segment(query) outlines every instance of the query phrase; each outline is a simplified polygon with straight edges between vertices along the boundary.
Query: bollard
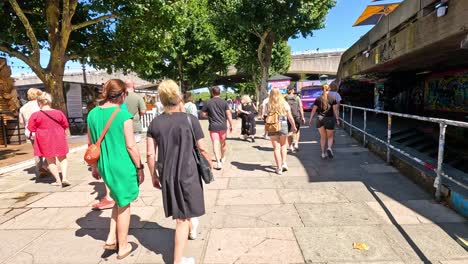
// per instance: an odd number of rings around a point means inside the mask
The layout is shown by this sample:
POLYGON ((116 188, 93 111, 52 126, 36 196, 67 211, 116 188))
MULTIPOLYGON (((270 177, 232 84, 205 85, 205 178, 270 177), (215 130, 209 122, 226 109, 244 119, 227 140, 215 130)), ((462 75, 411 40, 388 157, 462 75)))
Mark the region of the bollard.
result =
POLYGON ((388 122, 387 139, 387 163, 390 164, 391 160, 391 152, 390 148, 391 134, 392 118, 391 114, 388 114, 388 122))
POLYGON ((364 130, 363 137, 363 144, 365 148, 367 144, 366 141, 366 135, 367 119, 367 112, 368 111, 364 110, 364 119, 363 132, 364 130))
POLYGON ((436 201, 440 202, 441 200, 442 175, 443 169, 444 150, 445 142, 445 137, 446 129, 447 125, 444 123, 440 123, 439 144, 438 149, 438 153, 437 172, 436 170, 437 175, 434 184, 434 186, 436 189, 435 197, 436 201))

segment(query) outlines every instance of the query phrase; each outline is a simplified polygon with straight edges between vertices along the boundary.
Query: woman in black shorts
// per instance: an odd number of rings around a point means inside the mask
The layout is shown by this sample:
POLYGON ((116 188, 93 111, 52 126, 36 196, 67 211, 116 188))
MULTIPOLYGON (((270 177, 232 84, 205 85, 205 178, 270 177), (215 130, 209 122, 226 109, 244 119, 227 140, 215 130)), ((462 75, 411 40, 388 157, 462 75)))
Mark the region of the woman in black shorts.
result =
POLYGON ((312 126, 312 119, 317 111, 317 117, 316 126, 319 131, 321 139, 320 139, 322 154, 322 159, 328 158, 332 159, 334 156, 332 149, 332 147, 334 140, 334 131, 335 123, 339 125, 339 118, 337 103, 336 99, 333 95, 329 94, 330 87, 327 83, 323 87, 323 91, 321 96, 316 98, 310 117, 309 122, 309 126, 312 126), (328 147, 326 148, 327 143, 328 143, 328 147))

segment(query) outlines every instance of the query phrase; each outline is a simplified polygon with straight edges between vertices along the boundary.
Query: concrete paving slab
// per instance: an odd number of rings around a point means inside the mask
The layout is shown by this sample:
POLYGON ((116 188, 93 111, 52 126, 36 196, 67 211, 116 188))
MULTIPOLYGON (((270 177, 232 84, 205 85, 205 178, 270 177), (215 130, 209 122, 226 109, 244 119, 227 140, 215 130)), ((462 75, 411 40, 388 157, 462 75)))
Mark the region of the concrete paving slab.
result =
POLYGON ((216 205, 239 205, 262 204, 280 204, 280 201, 278 195, 274 189, 253 189, 249 190, 220 190, 216 205))
MULTIPOLYGON (((416 261, 426 261, 437 262, 441 260, 447 260, 464 258, 468 260, 468 252, 444 231, 440 226, 433 224, 418 224, 416 225, 402 225, 398 228, 388 225, 384 226, 382 230, 384 231, 392 242, 395 251, 405 262, 416 261)), ((456 224, 461 226, 465 224, 456 224)))
MULTIPOLYGON (((135 262, 138 263, 149 263, 153 264, 166 263, 173 263, 174 233, 174 229, 141 229, 132 231, 132 235, 136 238, 141 247, 141 251, 135 262)), ((203 263, 201 260, 203 252, 207 242, 207 231, 202 231, 196 240, 188 241, 184 254, 186 256, 193 257, 196 259, 196 263, 203 263)))
MULTIPOLYGON (((33 256, 34 264, 48 264, 79 263, 99 263, 104 252, 102 248, 106 234, 104 230, 94 230, 82 231, 93 236, 87 235, 74 235, 80 230, 67 229, 69 230, 54 230, 48 232, 30 244, 25 249, 21 250, 24 254, 20 254, 7 261, 10 263, 19 263, 25 260, 24 253, 33 256)), ((111 257, 115 258, 115 254, 111 257)))
POLYGON ((31 210, 27 208, 10 208, 6 209, 0 209, 0 225, 9 220, 29 210, 31 210))
POLYGON ((43 230, 0 230, 0 263, 2 263, 6 260, 12 257, 19 251, 37 238, 46 232, 43 230))
POLYGON ((0 229, 15 229, 19 230, 34 229, 40 230, 59 229, 63 229, 75 227, 76 220, 85 215, 89 208, 32 208, 24 213, 0 225, 0 229))
POLYGON ((375 225, 384 223, 369 207, 366 203, 327 203, 325 204, 297 204, 295 205, 300 216, 306 227, 307 226, 338 226, 343 225, 347 226, 354 225, 358 226, 371 225, 375 225))
POLYGON ((361 262, 382 261, 397 262, 401 261, 398 255, 393 251, 391 243, 386 234, 381 230, 381 226, 335 226, 333 227, 326 226, 322 227, 315 227, 293 228, 304 257, 307 263, 312 263, 319 262, 323 263, 334 262, 361 262), (368 251, 353 249, 353 242, 364 243, 370 247, 368 251))
POLYGON ((468 223, 468 221, 444 206, 433 201, 425 200, 411 200, 402 202, 392 201, 382 201, 383 205, 377 202, 368 202, 369 207, 373 209, 385 222, 390 224, 394 221, 399 224, 409 224, 432 223, 468 223), (391 214, 387 215, 386 209, 391 214))
POLYGON ((280 194, 281 200, 285 203, 334 203, 341 202, 345 203, 349 202, 343 195, 333 188, 321 188, 315 189, 305 189, 301 190, 295 189, 282 189, 278 190, 279 196, 280 194))
POLYGON ((235 229, 212 229, 210 235, 203 263, 303 263, 304 261, 300 250, 293 233, 290 228, 237 228, 235 229))
POLYGON ((0 208, 21 208, 26 206, 47 196, 49 194, 47 193, 38 193, 32 192, 34 193, 18 192, 12 192, 8 193, 0 193, 0 208))
POLYGON ((229 186, 229 189, 244 189, 242 190, 249 189, 278 189, 283 187, 282 183, 279 177, 246 177, 244 178, 230 178, 229 186))
POLYGON ((215 181, 210 183, 211 184, 204 184, 204 189, 209 190, 226 189, 228 188, 229 180, 231 179, 227 178, 215 178, 215 181))
POLYGON ((58 193, 53 193, 42 199, 38 201, 28 205, 28 207, 85 207, 90 205, 94 201, 94 197, 89 195, 89 193, 85 192, 56 192, 58 193))
POLYGON ((243 228, 250 227, 248 228, 263 227, 291 227, 304 226, 294 206, 290 204, 288 205, 238 205, 218 206, 209 211, 201 220, 201 226, 208 228, 243 228))

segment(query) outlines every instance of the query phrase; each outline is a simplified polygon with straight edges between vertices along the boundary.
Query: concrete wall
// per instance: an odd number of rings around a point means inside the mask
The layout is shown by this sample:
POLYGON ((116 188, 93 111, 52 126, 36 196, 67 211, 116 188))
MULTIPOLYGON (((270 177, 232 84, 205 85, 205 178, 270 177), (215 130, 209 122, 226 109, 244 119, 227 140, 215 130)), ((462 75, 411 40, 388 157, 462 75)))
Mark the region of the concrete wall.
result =
POLYGON ((436 54, 441 52, 449 45, 453 46, 457 44, 458 38, 453 38, 464 34, 468 34, 468 0, 453 0, 449 1, 449 9, 447 15, 443 17, 437 17, 434 10, 425 8, 435 1, 427 0, 406 0, 392 13, 385 19, 384 19, 343 54, 338 74, 338 78, 342 79, 356 74, 360 74, 373 71, 376 69, 383 70, 387 67, 389 71, 394 70, 397 64, 400 65, 412 55, 416 54, 426 48, 441 43, 440 49, 434 48, 426 53, 436 54), (453 41, 453 43, 448 43, 448 41, 453 41))
POLYGON ((302 55, 297 55, 292 57, 290 67, 288 73, 308 73, 325 74, 329 74, 334 75, 337 73, 342 53, 331 53, 327 54, 302 55))

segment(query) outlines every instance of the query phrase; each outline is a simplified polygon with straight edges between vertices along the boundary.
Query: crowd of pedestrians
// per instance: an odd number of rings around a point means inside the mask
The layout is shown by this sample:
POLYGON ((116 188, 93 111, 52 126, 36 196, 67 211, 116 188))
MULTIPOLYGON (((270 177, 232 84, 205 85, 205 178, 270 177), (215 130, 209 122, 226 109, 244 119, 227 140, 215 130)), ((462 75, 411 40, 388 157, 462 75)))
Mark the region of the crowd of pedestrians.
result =
MULTIPOLYGON (((227 153, 227 135, 233 131, 232 106, 222 98, 220 88, 215 86, 210 89, 211 99, 205 102, 198 101, 198 108, 190 92, 181 94, 178 85, 173 80, 165 80, 158 87, 159 99, 158 114, 149 124, 146 139, 146 160, 149 170, 153 187, 162 191, 164 213, 166 217, 171 217, 177 222, 174 237, 174 263, 195 263, 193 258, 182 257, 188 239, 196 239, 200 216, 205 214, 203 184, 199 171, 199 161, 194 153, 198 151, 208 162, 211 169, 221 170, 226 161, 227 153), (207 118, 209 123, 208 129, 213 148, 214 160, 212 160, 204 141, 204 134, 198 119, 200 110, 200 116, 207 118)), ((102 86, 101 99, 96 107, 89 112, 87 119, 89 144, 99 144, 100 154, 97 164, 90 164, 93 178, 104 181, 106 188, 106 194, 92 209, 112 209, 109 233, 102 248, 116 251, 118 259, 123 259, 136 249, 136 245, 127 241, 131 212, 131 204, 139 196, 139 187, 145 179, 144 170, 144 162, 136 144, 142 140, 141 116, 145 114, 146 108, 142 98, 134 92, 134 83, 130 81, 124 82, 118 79, 111 79, 102 86)), ((294 94, 294 88, 288 88, 288 95, 284 96, 279 89, 273 88, 266 99, 260 104, 260 112, 250 97, 245 95, 236 102, 236 116, 241 117, 241 137, 247 141, 255 142, 257 117, 264 120, 265 126, 264 138, 271 141, 277 174, 281 175, 288 170, 287 159, 289 150, 294 153, 299 150, 300 128, 306 122, 300 97, 294 94)), ((65 131, 69 124, 63 112, 51 108, 52 99, 50 95, 33 88, 27 92, 29 101, 20 109, 20 121, 25 125, 27 135, 34 147, 37 178, 47 168, 47 172, 52 174, 55 180, 52 184, 65 187, 69 186, 67 157, 68 149, 65 131)), ((338 105, 341 99, 336 91, 331 91, 330 85, 324 85, 322 95, 315 100, 308 126, 312 126, 314 116, 317 112, 316 126, 320 134, 321 158, 334 158, 333 149, 335 123, 339 124, 338 105)))

